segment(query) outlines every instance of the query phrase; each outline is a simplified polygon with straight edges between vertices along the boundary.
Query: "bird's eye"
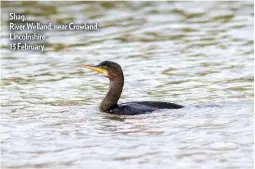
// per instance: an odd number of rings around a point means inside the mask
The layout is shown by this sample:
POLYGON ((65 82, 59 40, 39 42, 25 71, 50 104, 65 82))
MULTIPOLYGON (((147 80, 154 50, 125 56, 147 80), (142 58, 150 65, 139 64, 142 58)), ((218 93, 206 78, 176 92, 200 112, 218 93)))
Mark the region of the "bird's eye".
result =
POLYGON ((107 66, 104 66, 101 68, 106 69, 107 69, 107 66))

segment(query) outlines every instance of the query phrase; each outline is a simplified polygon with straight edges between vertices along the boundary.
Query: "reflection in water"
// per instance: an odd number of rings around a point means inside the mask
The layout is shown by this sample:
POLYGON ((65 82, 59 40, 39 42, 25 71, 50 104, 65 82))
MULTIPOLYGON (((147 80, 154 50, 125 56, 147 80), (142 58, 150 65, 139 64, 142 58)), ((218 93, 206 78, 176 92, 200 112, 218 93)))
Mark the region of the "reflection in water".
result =
POLYGON ((253 168, 252 158, 253 136, 253 72, 253 43, 254 25, 253 2, 172 2, 54 2, 2 2, 2 18, 1 83, 2 101, 1 118, 2 168, 82 168, 86 167, 91 168, 143 168, 211 168, 253 168), (130 117, 116 116, 100 113, 97 107, 108 88, 108 80, 80 68, 79 64, 95 64, 105 60, 111 60, 121 64, 125 77, 125 86, 120 102, 147 100, 157 100, 184 104, 186 109, 155 112, 151 114, 130 117), (100 31, 90 32, 70 31, 44 32, 49 38, 45 52, 11 52, 7 49, 9 34, 7 17, 8 13, 13 11, 26 14, 30 21, 45 23, 50 22, 58 24, 93 22, 99 23, 100 31))

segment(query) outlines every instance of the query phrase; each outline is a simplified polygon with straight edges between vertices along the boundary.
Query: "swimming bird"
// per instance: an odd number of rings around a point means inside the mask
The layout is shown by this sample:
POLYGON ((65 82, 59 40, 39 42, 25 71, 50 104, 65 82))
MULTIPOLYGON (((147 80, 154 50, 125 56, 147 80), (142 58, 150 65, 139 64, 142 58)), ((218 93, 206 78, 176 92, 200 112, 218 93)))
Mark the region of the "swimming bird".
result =
POLYGON ((110 82, 109 89, 106 95, 102 101, 99 107, 100 111, 112 114, 125 115, 134 115, 147 113, 152 112, 159 109, 179 109, 184 107, 182 106, 177 104, 165 102, 155 101, 148 101, 130 102, 119 104, 118 105, 118 101, 121 95, 123 89, 124 83, 124 77, 122 69, 120 65, 114 62, 110 61, 104 61, 99 64, 95 66, 89 65, 81 65, 81 67, 89 69, 104 75, 105 77, 109 78, 110 82))

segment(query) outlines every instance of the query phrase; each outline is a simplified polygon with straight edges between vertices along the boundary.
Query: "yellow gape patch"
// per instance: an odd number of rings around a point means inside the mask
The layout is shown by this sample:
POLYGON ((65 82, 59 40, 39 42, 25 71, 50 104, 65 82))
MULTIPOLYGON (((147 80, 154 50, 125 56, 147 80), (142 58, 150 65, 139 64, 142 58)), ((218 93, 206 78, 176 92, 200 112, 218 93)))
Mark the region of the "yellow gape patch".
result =
POLYGON ((108 75, 108 71, 106 69, 99 67, 88 65, 81 65, 82 68, 88 68, 89 69, 97 72, 104 75, 104 76, 109 77, 108 75))

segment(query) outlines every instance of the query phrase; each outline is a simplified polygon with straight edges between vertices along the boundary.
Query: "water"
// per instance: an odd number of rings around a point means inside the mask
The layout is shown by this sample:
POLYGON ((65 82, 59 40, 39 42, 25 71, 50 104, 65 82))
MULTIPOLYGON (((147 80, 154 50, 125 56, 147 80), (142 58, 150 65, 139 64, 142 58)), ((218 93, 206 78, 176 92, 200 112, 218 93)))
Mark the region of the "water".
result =
POLYGON ((1 164, 2 168, 69 168, 147 168, 208 168, 253 168, 253 99, 254 95, 253 46, 254 25, 253 2, 122 2, 118 3, 100 2, 2 2, 1 67, 1 164), (185 109, 173 110, 164 110, 145 115, 129 116, 112 116, 99 112, 97 107, 108 88, 108 80, 90 71, 79 68, 79 64, 97 64, 104 60, 111 60, 119 63, 124 70, 125 84, 120 102, 147 100, 156 100, 172 102, 185 105, 185 109), (100 23, 100 30, 93 32, 44 32, 49 38, 45 52, 9 52, 8 47, 8 36, 7 14, 12 11, 26 13, 28 19, 43 22, 63 23, 91 21, 100 23))

